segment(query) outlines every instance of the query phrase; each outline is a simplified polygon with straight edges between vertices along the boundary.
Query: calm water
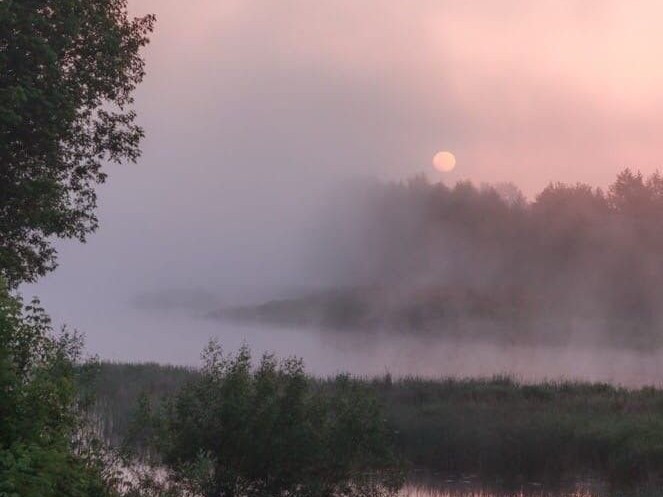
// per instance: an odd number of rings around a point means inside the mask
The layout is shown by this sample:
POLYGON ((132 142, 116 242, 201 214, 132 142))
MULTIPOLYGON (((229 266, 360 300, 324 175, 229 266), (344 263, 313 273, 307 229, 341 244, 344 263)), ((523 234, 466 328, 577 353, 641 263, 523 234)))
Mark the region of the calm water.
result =
POLYGON ((375 333, 369 334, 323 331, 315 329, 291 329, 241 325, 207 319, 183 312, 152 312, 117 306, 112 308, 77 310, 71 317, 64 313, 54 315, 55 322, 65 322, 85 333, 87 349, 105 359, 124 361, 148 361, 195 366, 199 364, 200 353, 210 338, 218 339, 226 351, 233 351, 243 344, 249 345, 255 354, 273 352, 280 356, 296 355, 304 359, 308 372, 322 376, 343 372, 361 375, 382 375, 389 371, 393 376, 416 375, 431 377, 452 376, 490 376, 496 374, 511 374, 524 381, 565 378, 617 383, 629 386, 650 385, 663 385, 663 350, 640 351, 594 346, 544 346, 479 342, 462 342, 419 337, 404 333, 400 335, 375 333))
POLYGON ((313 329, 291 329, 241 325, 207 319, 183 312, 153 312, 118 306, 114 308, 86 309, 84 313, 77 307, 75 315, 54 314, 55 321, 65 322, 85 333, 88 350, 102 358, 123 361, 154 361, 173 364, 198 365, 201 351, 210 338, 217 338, 227 352, 235 350, 245 342, 257 354, 267 351, 283 356, 295 355, 303 358, 309 371, 317 375, 326 375, 342 372, 364 375, 418 375, 431 377, 450 376, 485 376, 507 373, 526 381, 566 378, 612 382, 631 386, 663 384, 663 350, 642 351, 592 346, 543 346, 478 342, 461 342, 419 337, 408 334, 368 334, 324 331, 313 329))
POLYGON ((412 482, 404 486, 398 497, 650 497, 663 495, 659 492, 647 492, 635 490, 610 490, 607 485, 599 481, 589 479, 576 482, 569 482, 557 485, 554 487, 536 482, 530 482, 508 489, 485 486, 471 478, 457 478, 439 479, 435 480, 412 482))
POLYGON ((451 489, 411 486, 407 486, 400 492, 399 497, 660 497, 663 493, 655 492, 644 493, 640 491, 623 491, 611 492, 579 487, 575 489, 559 490, 547 490, 542 488, 538 488, 525 487, 520 489, 508 491, 494 491, 483 489, 451 489))
POLYGON ((399 497, 602 497, 602 495, 589 490, 578 489, 563 491, 548 491, 544 489, 530 488, 526 487, 521 489, 509 491, 496 491, 477 489, 451 489, 411 486, 406 486, 401 492, 399 497))

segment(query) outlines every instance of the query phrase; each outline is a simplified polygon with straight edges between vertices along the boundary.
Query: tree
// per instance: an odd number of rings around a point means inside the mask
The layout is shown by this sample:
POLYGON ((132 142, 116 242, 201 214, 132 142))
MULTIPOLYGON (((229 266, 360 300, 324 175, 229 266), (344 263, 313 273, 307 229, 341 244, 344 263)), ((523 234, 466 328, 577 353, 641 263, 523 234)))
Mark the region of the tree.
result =
POLYGON ((148 35, 153 28, 154 16, 132 19, 127 15, 127 0, 6 0, 0 3, 0 272, 13 287, 22 281, 33 281, 56 266, 56 253, 51 241, 54 237, 84 239, 97 228, 95 186, 107 178, 101 166, 106 162, 135 161, 140 153, 138 146, 144 132, 135 122, 132 93, 144 75, 144 63, 139 50, 148 43, 148 35))
POLYGON ((57 337, 52 331, 49 319, 36 301, 25 307, 19 298, 11 297, 0 284, 0 495, 28 497, 101 497, 114 495, 109 473, 90 446, 81 445, 78 402, 75 387, 78 375, 84 370, 76 366, 81 342, 76 336, 65 333, 57 337))
POLYGON ((138 144, 144 132, 135 123, 132 92, 144 76, 144 63, 139 54, 153 26, 154 16, 129 19, 126 0, 0 0, 0 495, 28 497, 100 497, 117 495, 112 468, 95 442, 86 435, 80 405, 77 377, 83 369, 77 364, 81 343, 75 335, 54 335, 49 318, 35 301, 27 307, 8 291, 23 281, 33 281, 56 266, 56 254, 52 244, 53 238, 76 238, 82 241, 97 227, 95 186, 107 178, 101 167, 106 162, 135 161, 139 154, 138 144))
MULTIPOLYGON (((614 183, 609 187, 608 194, 608 200, 614 211, 622 215, 635 217, 642 216, 647 216, 651 210, 653 202, 652 192, 648 186, 646 181, 640 171, 633 172, 628 168, 619 173, 614 183)), ((654 184, 658 183, 654 177, 654 184)))
POLYGON ((593 189, 588 185, 579 183, 575 185, 568 185, 561 183, 555 183, 547 186, 537 197, 531 208, 532 213, 538 230, 545 230, 547 236, 552 237, 562 244, 578 242, 580 237, 584 236, 591 228, 603 225, 610 211, 608 202, 600 189, 593 189))
POLYGON ((191 494, 209 497, 348 496, 378 496, 394 492, 400 483, 398 465, 391 446, 389 431, 376 399, 365 387, 346 377, 340 377, 328 384, 316 384, 305 375, 301 361, 294 359, 277 362, 271 355, 264 356, 257 369, 252 369, 250 351, 243 347, 236 356, 224 357, 213 343, 208 349, 202 375, 183 388, 161 412, 140 416, 139 430, 151 425, 155 427, 152 436, 164 464, 174 472, 176 479, 183 482, 191 494))

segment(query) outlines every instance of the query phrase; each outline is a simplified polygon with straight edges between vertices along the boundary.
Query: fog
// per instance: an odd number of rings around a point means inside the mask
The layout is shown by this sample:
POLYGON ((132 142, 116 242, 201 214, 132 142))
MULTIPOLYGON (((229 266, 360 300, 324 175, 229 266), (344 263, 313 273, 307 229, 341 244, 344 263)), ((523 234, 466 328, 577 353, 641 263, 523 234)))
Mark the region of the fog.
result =
POLYGON ((175 0, 131 0, 134 14, 157 13, 157 28, 146 54, 148 74, 136 97, 137 112, 147 134, 138 165, 107 168, 110 179, 100 190, 100 230, 85 244, 58 242, 60 268, 35 285, 21 288, 24 295, 38 294, 58 325, 64 323, 85 333, 89 352, 114 360, 148 360, 192 364, 208 338, 216 335, 229 350, 245 341, 257 349, 304 356, 311 371, 322 375, 345 369, 362 374, 489 374, 507 372, 527 376, 571 376, 637 383, 658 381, 657 356, 571 346, 547 350, 518 345, 436 343, 390 335, 352 337, 301 329, 254 329, 204 318, 206 310, 292 296, 352 281, 359 261, 382 259, 379 246, 357 253, 361 224, 328 224, 329 217, 351 221, 357 212, 347 207, 355 198, 353 186, 365 182, 402 180, 422 172, 434 181, 472 180, 476 183, 515 181, 530 199, 550 181, 583 182, 606 187, 624 166, 631 165, 649 173, 661 164, 660 134, 663 130, 659 32, 660 4, 642 1, 641 8, 626 9, 620 2, 529 3, 517 1, 464 3, 460 2, 335 2, 327 4, 198 0, 183 7, 175 0), (456 170, 443 176, 431 171, 430 158, 439 149, 453 150, 459 160, 456 170), (170 296, 168 310, 153 303, 165 293, 170 296), (617 74, 612 67, 633 69, 617 74))
POLYGON ((281 357, 296 356, 304 359, 307 371, 318 376, 326 376, 344 372, 365 376, 381 376, 388 373, 395 377, 409 376, 442 377, 487 377, 504 374, 526 382, 541 380, 568 380, 581 379, 619 384, 630 387, 649 385, 663 385, 663 349, 646 351, 591 345, 564 346, 453 340, 430 337, 419 337, 384 332, 341 334, 313 328, 289 328, 261 325, 242 325, 215 321, 177 311, 161 313, 142 312, 119 306, 115 308, 88 309, 89 313, 77 313, 81 318, 81 329, 95 330, 87 335, 87 351, 99 353, 101 358, 116 361, 152 361, 197 367, 201 364, 200 353, 211 337, 218 339, 225 352, 235 352, 241 345, 248 344, 256 356, 265 352, 274 353, 281 357))

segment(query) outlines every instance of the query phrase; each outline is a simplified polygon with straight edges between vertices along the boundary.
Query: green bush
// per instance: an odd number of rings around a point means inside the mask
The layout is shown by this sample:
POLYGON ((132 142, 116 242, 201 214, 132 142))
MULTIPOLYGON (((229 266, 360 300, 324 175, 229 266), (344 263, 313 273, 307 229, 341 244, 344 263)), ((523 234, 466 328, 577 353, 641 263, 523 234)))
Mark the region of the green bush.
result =
POLYGON ((194 494, 212 497, 341 496, 377 496, 395 493, 400 483, 400 471, 390 443, 390 433, 376 399, 365 386, 344 376, 322 387, 306 377, 301 360, 291 359, 280 362, 266 354, 256 369, 252 368, 249 350, 243 347, 235 356, 223 357, 217 345, 211 345, 205 355, 205 365, 201 374, 184 387, 163 408, 151 413, 145 404, 137 425, 140 431, 151 425, 150 436, 136 437, 141 440, 151 439, 163 464, 194 494))
POLYGON ((83 435, 75 386, 77 377, 85 370, 75 367, 81 343, 77 336, 64 332, 58 336, 53 335, 49 318, 35 301, 25 307, 19 298, 10 296, 0 281, 0 497, 100 497, 112 495, 112 471, 107 471, 103 459, 83 435))

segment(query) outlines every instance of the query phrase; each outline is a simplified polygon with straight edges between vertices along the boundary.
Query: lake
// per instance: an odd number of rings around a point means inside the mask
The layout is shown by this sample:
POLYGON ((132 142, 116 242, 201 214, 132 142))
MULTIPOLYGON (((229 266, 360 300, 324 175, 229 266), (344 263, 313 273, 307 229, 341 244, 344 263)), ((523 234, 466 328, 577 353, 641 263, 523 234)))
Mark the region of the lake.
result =
POLYGON ((474 476, 452 477, 417 477, 412 481, 406 484, 399 493, 399 497, 650 497, 663 495, 659 492, 645 492, 641 490, 615 489, 611 490, 607 484, 595 479, 587 478, 569 482, 561 482, 555 485, 538 482, 527 482, 509 487, 482 484, 474 476))
POLYGON ((510 374, 523 381, 534 381, 548 379, 576 379, 614 383, 630 386, 663 385, 663 349, 639 350, 621 348, 573 345, 560 346, 476 341, 453 341, 410 334, 337 332, 315 329, 293 329, 254 325, 245 325, 209 319, 182 311, 159 312, 137 309, 127 306, 75 309, 71 316, 66 313, 54 314, 54 320, 67 323, 85 333, 87 349, 105 359, 121 361, 148 361, 195 366, 199 364, 200 353, 210 338, 218 339, 226 351, 232 351, 246 343, 256 353, 273 352, 282 357, 295 355, 303 358, 308 371, 321 377, 341 372, 370 376, 390 373, 395 376, 412 375, 431 377, 455 376, 460 377, 510 374))

